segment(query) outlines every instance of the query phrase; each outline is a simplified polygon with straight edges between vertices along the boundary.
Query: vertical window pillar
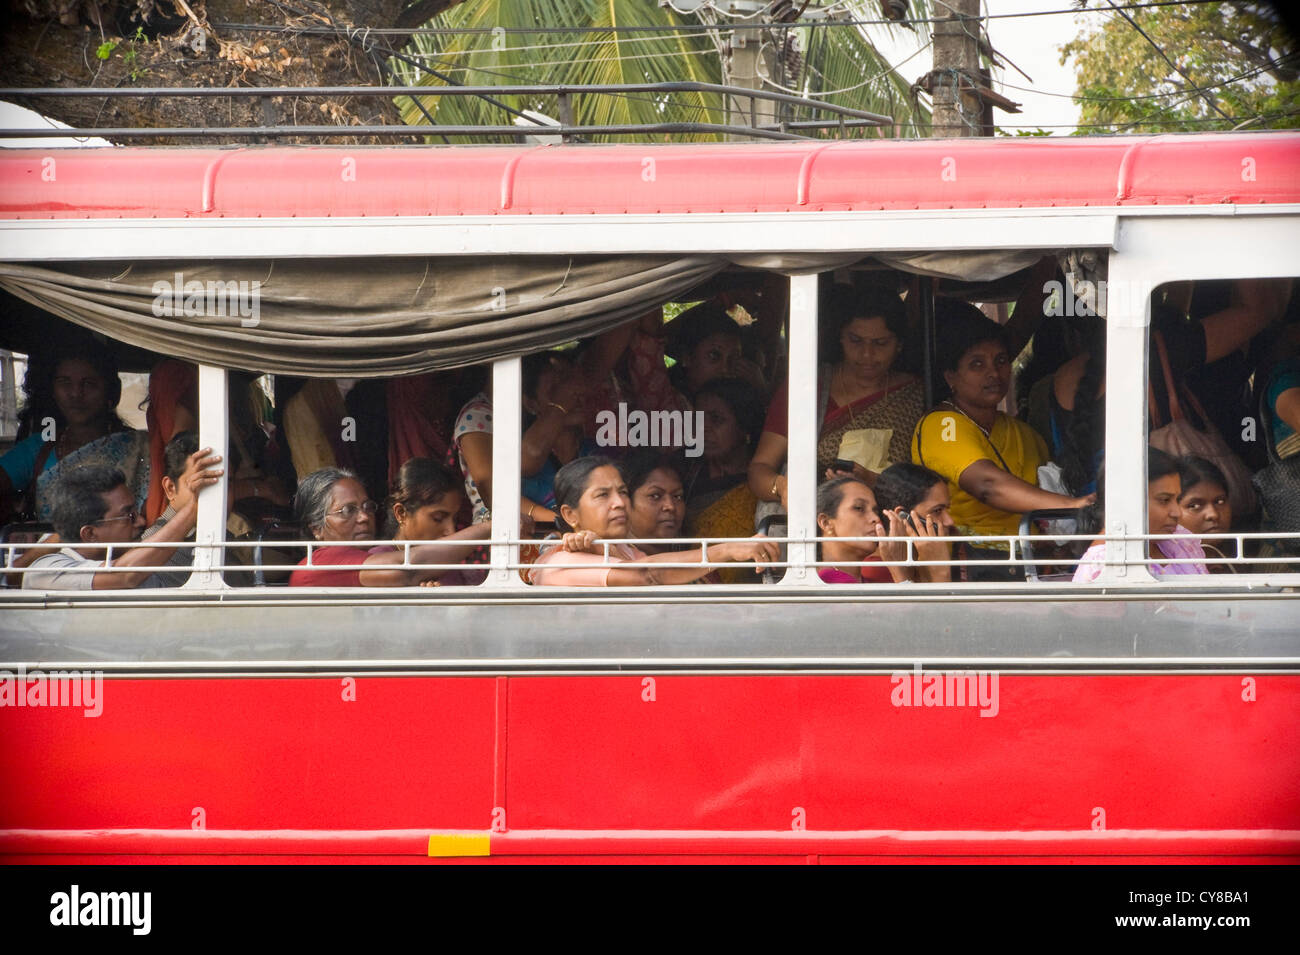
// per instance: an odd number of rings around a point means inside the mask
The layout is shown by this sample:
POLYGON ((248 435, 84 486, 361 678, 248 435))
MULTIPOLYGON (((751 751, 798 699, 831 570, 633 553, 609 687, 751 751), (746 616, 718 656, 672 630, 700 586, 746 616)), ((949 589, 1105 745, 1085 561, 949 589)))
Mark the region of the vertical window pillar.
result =
POLYGON ((216 589, 225 587, 222 572, 211 569, 226 563, 223 549, 227 516, 228 485, 231 475, 229 455, 228 400, 228 377, 226 369, 207 365, 199 365, 199 448, 211 448, 224 459, 219 466, 224 471, 217 484, 203 489, 199 492, 196 537, 193 566, 194 571, 185 585, 186 589, 216 589))
POLYGON ((1120 541, 1121 536, 1147 533, 1147 369, 1152 283, 1142 262, 1127 260, 1123 254, 1111 254, 1108 267, 1109 289, 1130 290, 1128 294, 1109 294, 1106 324, 1107 356, 1105 402, 1105 508, 1106 562, 1099 580, 1142 582, 1154 580, 1146 564, 1147 543, 1140 540, 1120 541))
POLYGON ((817 418, 816 400, 818 389, 817 375, 818 275, 791 276, 790 289, 787 482, 789 510, 787 518, 788 536, 791 540, 787 550, 790 567, 782 580, 783 584, 802 585, 816 579, 805 564, 815 561, 816 545, 811 539, 816 536, 815 503, 817 481, 816 466, 817 435, 815 425, 817 418))
POLYGON ((520 529, 522 401, 522 365, 519 356, 495 361, 492 373, 492 403, 493 411, 491 499, 492 529, 490 548, 490 573, 485 585, 503 587, 520 583, 518 573, 509 566, 519 562, 519 545, 520 529))

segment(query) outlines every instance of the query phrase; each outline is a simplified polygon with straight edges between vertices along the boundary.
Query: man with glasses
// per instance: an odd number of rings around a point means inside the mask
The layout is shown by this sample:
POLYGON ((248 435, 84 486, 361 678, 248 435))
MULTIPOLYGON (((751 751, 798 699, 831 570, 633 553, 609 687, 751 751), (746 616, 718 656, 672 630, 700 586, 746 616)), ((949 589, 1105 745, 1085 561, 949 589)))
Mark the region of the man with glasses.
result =
MULTIPOLYGON (((33 562, 23 577, 24 589, 55 590, 92 590, 168 586, 149 571, 133 571, 124 568, 162 566, 173 557, 175 547, 124 548, 113 553, 111 563, 106 566, 106 545, 137 542, 145 528, 145 521, 125 483, 124 473, 114 468, 87 466, 70 472, 56 483, 51 494, 51 516, 55 531, 68 545, 33 562)), ((197 522, 197 497, 200 490, 217 482, 223 472, 215 467, 222 460, 204 448, 189 456, 172 503, 175 515, 150 538, 151 545, 185 541, 197 522)))

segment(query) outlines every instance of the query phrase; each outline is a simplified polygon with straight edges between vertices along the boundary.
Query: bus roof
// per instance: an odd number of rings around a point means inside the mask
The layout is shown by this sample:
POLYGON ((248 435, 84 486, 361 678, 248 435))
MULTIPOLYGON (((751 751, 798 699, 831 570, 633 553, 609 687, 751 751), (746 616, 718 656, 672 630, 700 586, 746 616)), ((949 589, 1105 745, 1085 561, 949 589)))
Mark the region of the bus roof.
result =
POLYGON ((622 145, 167 148, 157 147, 0 151, 0 218, 320 218, 327 217, 598 214, 672 214, 1288 203, 1300 202, 1300 133, 1268 132, 1131 137, 809 141, 771 143, 622 145))

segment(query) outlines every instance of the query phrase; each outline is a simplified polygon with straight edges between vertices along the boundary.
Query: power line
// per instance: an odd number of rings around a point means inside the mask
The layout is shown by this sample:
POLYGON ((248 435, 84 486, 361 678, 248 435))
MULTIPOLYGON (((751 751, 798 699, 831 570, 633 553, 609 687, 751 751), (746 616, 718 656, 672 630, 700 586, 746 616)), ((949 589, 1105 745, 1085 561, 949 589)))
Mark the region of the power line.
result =
MULTIPOLYGON (((852 86, 831 90, 817 90, 816 94, 819 98, 853 91, 878 81, 886 77, 930 47, 934 41, 930 40, 893 66, 852 86)), ((762 74, 760 69, 760 75, 765 83, 784 92, 801 96, 806 95, 803 91, 795 90, 785 87, 766 76, 762 74)))
MULTIPOLYGON (((1221 118, 1210 117, 1206 118, 1183 118, 1163 120, 1156 118, 1144 119, 1122 124, 1118 123, 1040 124, 996 124, 998 128, 1017 129, 1113 129, 1118 130, 1137 125, 1147 124, 1156 125, 1200 124, 1209 123, 1225 123, 1221 118)), ((1251 118, 1251 121, 1266 121, 1300 115, 1300 109, 1283 112, 1259 115, 1251 118)), ((901 126, 922 124, 895 123, 901 126)), ((1238 122, 1231 119, 1227 122, 1238 122)))
MULTIPOLYGON (((657 105, 665 105, 665 100, 649 97, 627 92, 618 91, 602 94, 628 100, 651 103, 657 105)), ((511 80, 516 79, 506 73, 481 67, 465 66, 454 68, 461 71, 470 71, 511 80)), ((682 108, 692 110, 696 112, 707 112, 713 108, 702 104, 693 104, 685 102, 674 103, 675 108, 682 108)), ((418 98, 421 94, 417 92, 402 94, 414 99, 418 98)))
MULTIPOLYGON (((1141 100, 1175 97, 1187 97, 1201 91, 1212 90, 1268 72, 1271 67, 1257 67, 1216 83, 1203 86, 1159 93, 1135 95, 1128 97, 1094 96, 1046 91, 1014 84, 999 80, 1000 86, 1024 92, 1029 92, 1044 96, 1070 99, 1082 102, 1129 102, 1141 100)), ((1300 56, 1300 51, 1282 56, 1273 66, 1287 62, 1300 56)))
MULTIPOLYGON (((679 31, 701 32, 727 30, 728 23, 695 24, 619 25, 601 26, 453 28, 449 27, 387 28, 365 28, 374 36, 503 35, 533 35, 599 33, 653 33, 679 31)), ((883 19, 863 19, 823 20, 791 23, 778 21, 746 24, 746 29, 815 29, 852 26, 904 26, 946 22, 946 18, 931 17, 894 21, 883 19)), ((333 35, 336 31, 327 27, 299 26, 223 22, 212 24, 213 28, 250 32, 286 32, 333 35)), ((981 16, 985 20, 1093 13, 1110 13, 1107 8, 1070 8, 981 16)), ((1135 10, 1173 6, 1191 6, 1218 3, 1222 0, 1149 0, 1149 2, 1133 3, 1116 6, 1115 10, 1135 10)))
MULTIPOLYGON (((522 69, 576 65, 598 62, 602 62, 605 58, 593 57, 593 58, 545 61, 507 64, 498 64, 501 69, 522 69)), ((701 49, 659 52, 644 54, 631 54, 618 57, 619 62, 644 59, 659 59, 667 57, 702 55, 715 55, 713 50, 701 49)), ((433 59, 439 61, 454 60, 466 54, 462 53, 418 53, 406 55, 419 59, 433 59)), ((451 73, 469 67, 442 67, 451 73)))

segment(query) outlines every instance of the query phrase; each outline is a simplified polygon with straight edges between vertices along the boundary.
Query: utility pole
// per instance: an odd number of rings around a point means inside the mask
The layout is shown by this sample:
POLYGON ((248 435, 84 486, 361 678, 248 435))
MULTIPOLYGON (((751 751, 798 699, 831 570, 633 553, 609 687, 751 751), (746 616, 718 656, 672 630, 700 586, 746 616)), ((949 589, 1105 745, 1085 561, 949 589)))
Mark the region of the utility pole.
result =
POLYGON ((936 20, 933 33, 933 70, 920 83, 927 85, 932 98, 932 138, 945 138, 981 135, 983 107, 975 91, 980 68, 979 57, 980 0, 946 0, 939 6, 947 8, 947 15, 936 20))
MULTIPOLYGON (((762 28, 748 28, 739 26, 731 32, 722 63, 724 85, 743 89, 762 90, 764 76, 775 76, 777 69, 772 43, 763 43, 765 38, 770 40, 770 31, 762 28)), ((777 124, 777 103, 742 95, 735 96, 727 95, 726 100, 726 121, 728 126, 751 127, 777 124)), ((753 4, 756 13, 768 5, 762 0, 753 4)), ((744 133, 728 136, 733 140, 750 140, 744 133)))

